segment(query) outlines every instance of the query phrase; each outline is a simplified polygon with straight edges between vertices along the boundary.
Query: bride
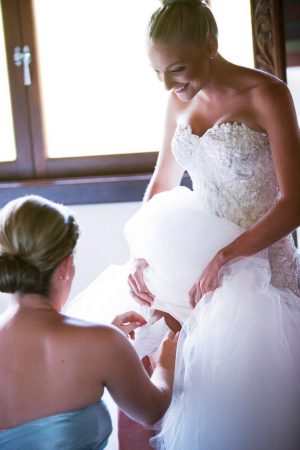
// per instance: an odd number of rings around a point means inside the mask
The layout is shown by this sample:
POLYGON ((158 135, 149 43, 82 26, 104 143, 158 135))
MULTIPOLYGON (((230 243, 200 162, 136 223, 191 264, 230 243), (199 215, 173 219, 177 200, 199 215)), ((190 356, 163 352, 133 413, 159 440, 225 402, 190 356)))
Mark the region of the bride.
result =
POLYGON ((125 230, 132 256, 131 263, 99 277, 92 286, 70 305, 70 314, 97 319, 99 292, 116 290, 109 300, 125 310, 125 300, 133 296, 148 319, 148 325, 142 327, 136 341, 136 348, 142 357, 153 351, 164 334, 166 323, 173 327, 182 327, 178 346, 173 400, 157 435, 150 441, 158 450, 296 450, 300 448, 300 261, 291 234, 300 224, 300 146, 299 129, 291 95, 286 85, 275 77, 263 72, 235 65, 226 60, 218 53, 217 26, 210 10, 201 0, 164 0, 162 5, 151 17, 148 32, 148 54, 156 75, 170 93, 164 140, 153 176, 146 192, 143 206, 126 224, 125 230), (179 185, 185 169, 194 183, 192 191, 179 185))

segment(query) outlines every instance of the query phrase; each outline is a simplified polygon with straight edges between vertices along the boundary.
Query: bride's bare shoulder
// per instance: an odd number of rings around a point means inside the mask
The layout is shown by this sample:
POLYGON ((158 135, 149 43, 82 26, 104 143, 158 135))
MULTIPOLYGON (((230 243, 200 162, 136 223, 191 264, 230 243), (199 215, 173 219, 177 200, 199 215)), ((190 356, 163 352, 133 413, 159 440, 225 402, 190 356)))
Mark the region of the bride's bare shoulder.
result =
POLYGON ((277 95, 281 93, 286 95, 290 92, 286 84, 276 76, 261 70, 257 69, 243 68, 245 82, 252 96, 257 96, 261 97, 270 96, 277 95))

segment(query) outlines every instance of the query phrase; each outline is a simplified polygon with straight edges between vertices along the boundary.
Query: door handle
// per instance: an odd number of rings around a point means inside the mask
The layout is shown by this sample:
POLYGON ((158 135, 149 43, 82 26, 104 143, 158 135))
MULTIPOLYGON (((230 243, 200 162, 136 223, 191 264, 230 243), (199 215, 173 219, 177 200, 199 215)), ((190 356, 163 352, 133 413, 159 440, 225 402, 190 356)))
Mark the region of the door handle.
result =
POLYGON ((27 86, 31 85, 30 64, 32 60, 30 47, 28 45, 24 45, 22 49, 20 46, 15 47, 14 50, 13 57, 14 63, 17 67, 22 66, 23 66, 23 81, 25 86, 27 86))

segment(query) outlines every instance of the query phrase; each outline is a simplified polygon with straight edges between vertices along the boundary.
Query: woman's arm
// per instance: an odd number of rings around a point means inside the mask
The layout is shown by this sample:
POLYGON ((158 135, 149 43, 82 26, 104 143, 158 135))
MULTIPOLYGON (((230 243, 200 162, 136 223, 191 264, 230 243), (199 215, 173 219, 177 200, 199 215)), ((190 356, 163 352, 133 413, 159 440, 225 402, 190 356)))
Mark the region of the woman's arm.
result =
POLYGON ((252 255, 268 247, 293 231, 300 225, 300 134, 295 110, 290 92, 284 83, 273 82, 258 88, 255 93, 255 106, 256 120, 260 127, 268 133, 274 167, 279 185, 280 197, 277 203, 259 220, 236 239, 217 254, 210 263, 190 291, 190 302, 194 307, 197 302, 206 292, 214 290, 219 285, 219 271, 224 264, 239 257, 252 255))
POLYGON ((177 341, 178 336, 171 332, 169 334, 163 342, 156 357, 157 363, 150 380, 136 353, 124 335, 116 330, 107 328, 105 340, 105 361, 102 361, 102 366, 101 371, 103 378, 102 382, 106 386, 115 402, 123 411, 133 419, 145 425, 151 425, 160 420, 166 411, 171 401, 177 341))
POLYGON ((183 175, 184 170, 176 161, 172 153, 171 146, 172 139, 176 128, 176 118, 178 107, 177 105, 178 101, 173 93, 171 93, 169 99, 166 113, 165 128, 162 147, 159 153, 155 169, 150 182, 146 190, 144 197, 144 202, 148 201, 151 197, 160 192, 169 190, 179 185, 183 175))
POLYGON ((256 93, 257 101, 257 120, 259 124, 268 134, 274 167, 279 185, 280 197, 277 203, 254 225, 225 249, 223 255, 225 261, 240 256, 246 256, 257 252, 271 245, 293 231, 300 223, 300 134, 295 110, 290 92, 284 83, 276 83, 263 88, 256 93))
MULTIPOLYGON (((178 107, 177 105, 178 101, 172 93, 170 95, 166 116, 164 139, 162 147, 160 151, 155 169, 150 182, 147 188, 143 199, 144 203, 151 199, 155 195, 161 192, 169 190, 179 185, 185 169, 178 165, 172 153, 171 146, 172 139, 176 128, 176 118, 178 107)), ((132 270, 128 277, 128 281, 133 299, 141 305, 151 306, 153 302, 153 296, 146 285, 143 278, 143 271, 148 266, 148 262, 143 258, 132 260, 132 270)))

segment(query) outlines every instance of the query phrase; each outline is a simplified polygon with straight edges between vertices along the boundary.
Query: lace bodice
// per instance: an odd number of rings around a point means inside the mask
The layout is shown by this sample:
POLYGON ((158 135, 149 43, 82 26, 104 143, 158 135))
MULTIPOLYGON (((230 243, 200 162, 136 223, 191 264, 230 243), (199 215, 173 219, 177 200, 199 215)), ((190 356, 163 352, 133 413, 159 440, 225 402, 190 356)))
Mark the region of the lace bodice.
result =
MULTIPOLYGON (((276 201, 279 194, 279 190, 275 173, 267 134, 253 130, 244 124, 234 123, 224 123, 208 129, 201 137, 194 135, 189 125, 179 124, 174 135, 172 143, 172 151, 177 161, 190 175, 193 185, 193 189, 210 212, 218 216, 226 219, 246 229, 256 222, 276 201)), ((288 236, 270 247, 269 254, 272 273, 272 283, 278 287, 288 287, 299 295, 300 277, 299 273, 300 269, 299 256, 296 251, 292 237, 288 236)))
POLYGON ((209 210, 220 217, 224 217, 244 228, 248 227, 257 221, 259 217, 273 205, 278 195, 278 188, 271 157, 267 135, 252 130, 243 124, 226 123, 210 128, 201 138, 194 134, 189 126, 179 125, 176 131, 173 141, 173 152, 177 160, 190 174, 193 184, 193 189, 201 198, 209 210))

